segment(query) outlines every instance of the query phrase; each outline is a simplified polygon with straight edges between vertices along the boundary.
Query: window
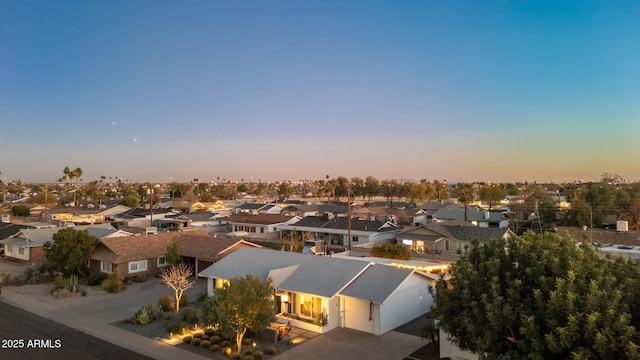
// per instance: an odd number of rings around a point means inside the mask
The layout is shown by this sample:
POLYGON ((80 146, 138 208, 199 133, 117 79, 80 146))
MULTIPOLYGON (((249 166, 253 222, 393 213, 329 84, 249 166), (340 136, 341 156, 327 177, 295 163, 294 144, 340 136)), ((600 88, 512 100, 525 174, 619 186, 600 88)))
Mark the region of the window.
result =
POLYGON ((159 256, 157 260, 157 266, 160 267, 166 266, 170 264, 167 261, 165 256, 159 256))
POLYGON ((260 233, 264 233, 264 227, 260 227, 260 233))
POLYGON ((358 237, 354 236, 352 238, 352 242, 358 242, 358 237))
POLYGON ((112 271, 112 264, 110 263, 105 262, 101 262, 101 272, 106 273, 111 273, 112 271))
POLYGON ((130 262, 129 263, 129 273, 133 273, 146 271, 147 269, 147 260, 140 260, 142 261, 130 262))
POLYGON ((6 252, 8 253, 12 253, 12 245, 6 245, 6 252))
POLYGON ((18 250, 18 254, 20 255, 24 255, 24 247, 19 247, 18 250))
POLYGON ((297 311, 297 315, 303 318, 313 318, 317 316, 322 313, 322 299, 318 297, 302 294, 297 294, 296 299, 294 306, 297 311))

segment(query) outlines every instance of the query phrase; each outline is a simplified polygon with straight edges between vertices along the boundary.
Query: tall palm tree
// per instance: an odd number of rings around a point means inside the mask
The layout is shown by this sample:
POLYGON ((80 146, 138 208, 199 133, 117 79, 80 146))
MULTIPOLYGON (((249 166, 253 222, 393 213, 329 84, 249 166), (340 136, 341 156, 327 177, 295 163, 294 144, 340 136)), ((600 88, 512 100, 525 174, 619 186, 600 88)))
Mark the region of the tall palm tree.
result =
POLYGON ((76 206, 77 193, 78 189, 78 180, 82 175, 83 173, 81 168, 79 167, 76 168, 76 169, 72 171, 76 181, 74 195, 74 206, 76 206))
POLYGON ((476 193, 474 185, 470 183, 458 183, 456 186, 456 192, 458 196, 458 202, 464 204, 465 212, 465 221, 468 221, 468 210, 469 204, 475 200, 476 193))

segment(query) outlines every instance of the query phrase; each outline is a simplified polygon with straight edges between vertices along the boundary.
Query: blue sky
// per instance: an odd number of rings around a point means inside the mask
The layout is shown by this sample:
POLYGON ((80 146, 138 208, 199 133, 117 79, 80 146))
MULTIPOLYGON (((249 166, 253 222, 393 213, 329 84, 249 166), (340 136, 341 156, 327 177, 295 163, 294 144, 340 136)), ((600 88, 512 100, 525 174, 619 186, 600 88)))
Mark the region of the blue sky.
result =
POLYGON ((96 180, 102 175, 140 181, 239 179, 270 180, 322 179, 325 175, 465 181, 567 181, 597 179, 603 172, 616 173, 630 180, 639 180, 640 128, 640 3, 633 1, 286 1, 25 1, 0 1, 0 172, 9 179, 50 182, 62 176, 64 166, 83 168, 85 181, 96 180))

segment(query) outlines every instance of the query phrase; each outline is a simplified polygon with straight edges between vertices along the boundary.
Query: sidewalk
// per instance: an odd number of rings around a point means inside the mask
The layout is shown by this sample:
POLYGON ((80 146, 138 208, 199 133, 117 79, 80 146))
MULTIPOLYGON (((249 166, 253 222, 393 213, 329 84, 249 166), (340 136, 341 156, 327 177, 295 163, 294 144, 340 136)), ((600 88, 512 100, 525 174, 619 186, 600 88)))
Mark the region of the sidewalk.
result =
POLYGON ((207 358, 163 343, 162 342, 144 337, 89 318, 77 313, 74 308, 68 309, 59 309, 53 306, 38 301, 25 296, 8 291, 5 286, 0 295, 0 300, 9 304, 25 310, 37 315, 68 326, 75 329, 104 340, 149 357, 160 360, 173 360, 177 359, 194 360, 208 359, 207 358))

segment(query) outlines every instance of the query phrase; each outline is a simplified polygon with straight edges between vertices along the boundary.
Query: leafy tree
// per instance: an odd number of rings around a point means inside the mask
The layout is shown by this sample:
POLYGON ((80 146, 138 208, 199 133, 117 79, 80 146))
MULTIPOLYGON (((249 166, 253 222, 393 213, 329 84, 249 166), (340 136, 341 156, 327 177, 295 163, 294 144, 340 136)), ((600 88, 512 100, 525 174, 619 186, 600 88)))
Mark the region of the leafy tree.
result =
POLYGON ((87 230, 77 230, 73 228, 63 228, 54 234, 52 238, 53 242, 48 241, 44 243, 44 250, 46 259, 61 271, 68 275, 74 274, 78 275, 85 276, 86 266, 88 259, 93 253, 100 240, 89 234, 87 230))
POLYGON ((635 359, 640 357, 639 351, 640 337, 637 331, 638 316, 638 280, 640 276, 639 265, 633 262, 600 258, 589 246, 577 246, 573 239, 549 233, 539 234, 529 232, 520 237, 492 240, 484 244, 475 243, 450 269, 450 279, 441 278, 431 290, 435 295, 437 307, 434 311, 440 326, 460 348, 477 354, 482 359, 635 359))
POLYGON ((163 268, 161 271, 160 278, 162 279, 162 283, 167 285, 174 290, 175 296, 175 306, 176 312, 179 312, 180 303, 185 291, 192 287, 196 280, 190 280, 189 278, 193 273, 193 269, 189 264, 183 263, 179 263, 179 264, 163 268))
POLYGON ((202 314, 206 325, 219 325, 224 336, 235 337, 238 353, 241 353, 242 340, 247 330, 254 331, 262 330, 275 320, 274 290, 271 278, 264 282, 251 275, 240 278, 233 278, 221 288, 215 290, 212 297, 207 298, 202 308, 202 314))
POLYGON ((449 189, 445 180, 442 181, 434 180, 433 183, 437 195, 438 201, 444 201, 449 199, 450 198, 450 194, 449 189))
POLYGON ((134 194, 130 194, 126 196, 122 200, 121 204, 128 207, 132 208, 136 208, 140 206, 140 197, 134 194))
POLYGON ((411 257, 408 248, 400 244, 391 244, 385 243, 380 245, 374 246, 371 250, 371 255, 375 257, 386 258, 401 260, 410 260, 411 257))
POLYGON ((488 204, 490 210, 496 205, 500 203, 506 196, 506 191, 498 185, 486 185, 481 188, 479 195, 480 199, 488 204))
POLYGON ((286 199, 290 198, 289 197, 292 193, 293 192, 291 186, 285 181, 281 182, 278 187, 278 192, 280 197, 286 199))
POLYGON ((365 193, 369 200, 370 202, 372 198, 372 197, 377 195, 380 191, 380 181, 376 178, 372 176, 368 176, 365 178, 364 185, 364 189, 365 193))
POLYGON ((174 238, 172 244, 167 247, 167 252, 165 256, 166 261, 171 265, 177 265, 181 260, 181 256, 179 252, 178 241, 174 238))
POLYGON ((30 208, 24 205, 16 205, 11 208, 12 214, 14 216, 18 216, 25 217, 30 215, 30 208))

